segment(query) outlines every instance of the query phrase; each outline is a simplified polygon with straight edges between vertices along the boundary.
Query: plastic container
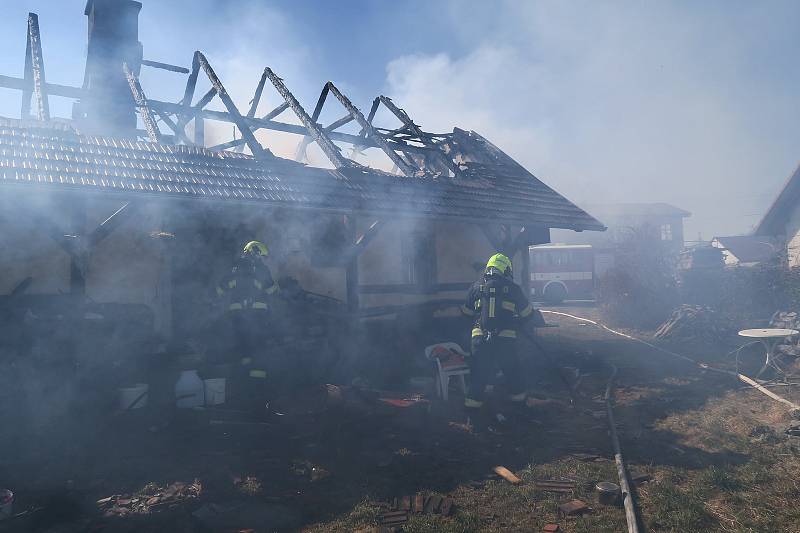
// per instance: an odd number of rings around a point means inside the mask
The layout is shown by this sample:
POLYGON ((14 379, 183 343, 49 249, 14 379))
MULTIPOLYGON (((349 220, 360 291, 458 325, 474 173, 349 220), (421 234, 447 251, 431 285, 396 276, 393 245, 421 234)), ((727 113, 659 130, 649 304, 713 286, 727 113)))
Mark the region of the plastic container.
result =
POLYGON ((149 394, 149 388, 148 384, 142 383, 138 383, 131 387, 123 387, 119 389, 119 408, 124 411, 146 407, 149 394))
POLYGON ((0 489, 0 520, 4 520, 9 518, 12 516, 13 512, 14 495, 12 491, 7 489, 0 489))
POLYGON ((202 407, 204 404, 204 384, 198 374, 197 370, 183 370, 181 373, 175 385, 175 392, 176 404, 178 408, 187 408, 202 407))
POLYGON ((205 405, 208 406, 219 405, 225 403, 226 385, 226 378, 211 378, 203 380, 204 386, 205 405))
POLYGON ((598 498, 598 503, 605 505, 615 505, 618 503, 620 495, 620 488, 617 484, 609 482, 598 482, 595 487, 598 498))

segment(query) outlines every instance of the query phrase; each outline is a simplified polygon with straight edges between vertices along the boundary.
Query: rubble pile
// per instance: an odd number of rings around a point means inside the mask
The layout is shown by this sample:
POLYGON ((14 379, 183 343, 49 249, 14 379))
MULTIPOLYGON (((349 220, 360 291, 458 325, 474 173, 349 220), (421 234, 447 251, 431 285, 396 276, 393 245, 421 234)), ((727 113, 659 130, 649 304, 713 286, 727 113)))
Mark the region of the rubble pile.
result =
POLYGON ((148 514, 178 507, 179 505, 198 498, 202 491, 202 486, 198 479, 191 483, 176 482, 162 488, 153 483, 147 485, 138 493, 131 495, 113 495, 96 502, 105 517, 148 514))
POLYGON ((715 311, 708 307, 696 305, 682 305, 672 313, 671 317, 656 330, 654 337, 661 339, 669 339, 683 341, 707 341, 716 342, 725 337, 728 327, 725 322, 715 311))

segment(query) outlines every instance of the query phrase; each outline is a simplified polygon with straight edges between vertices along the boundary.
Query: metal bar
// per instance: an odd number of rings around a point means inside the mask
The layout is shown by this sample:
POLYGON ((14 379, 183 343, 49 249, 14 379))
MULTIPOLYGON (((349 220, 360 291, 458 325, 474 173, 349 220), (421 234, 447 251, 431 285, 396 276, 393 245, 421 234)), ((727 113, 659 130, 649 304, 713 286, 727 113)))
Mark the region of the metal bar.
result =
POLYGON ((146 97, 135 74, 131 71, 126 62, 122 66, 133 97, 136 104, 139 109, 148 137, 151 142, 161 142, 161 136, 151 110, 148 105, 146 97))
POLYGON ((405 111, 394 104, 393 100, 383 95, 378 96, 379 101, 402 122, 407 129, 426 143, 437 148, 438 158, 444 166, 456 176, 458 168, 450 157, 442 151, 440 147, 434 143, 430 135, 425 132, 417 125, 413 121, 405 111))
POLYGON ((252 131, 242 116, 204 55, 199 51, 194 53, 204 71, 208 77, 213 87, 215 87, 219 96, 245 140, 253 155, 258 159, 262 159, 273 156, 271 152, 260 145, 256 139, 252 131))
POLYGON ((34 13, 29 13, 28 20, 28 35, 30 47, 31 70, 33 78, 33 90, 36 101, 37 109, 37 119, 44 121, 50 121, 49 101, 45 85, 45 71, 38 20, 38 16, 34 13))
POLYGON ((335 168, 343 168, 352 166, 352 162, 342 156, 340 150, 312 118, 307 113, 279 77, 268 67, 263 71, 279 93, 289 105, 289 106, 323 151, 335 168))
POLYGON ((394 150, 372 126, 346 96, 339 91, 331 81, 326 84, 334 95, 359 124, 361 127, 367 131, 367 136, 373 140, 399 169, 404 175, 408 176, 412 175, 414 171, 403 158, 398 155, 394 150))
POLYGON ((183 74, 190 74, 190 69, 183 67, 155 61, 142 59, 141 61, 141 65, 147 66, 160 69, 183 74))

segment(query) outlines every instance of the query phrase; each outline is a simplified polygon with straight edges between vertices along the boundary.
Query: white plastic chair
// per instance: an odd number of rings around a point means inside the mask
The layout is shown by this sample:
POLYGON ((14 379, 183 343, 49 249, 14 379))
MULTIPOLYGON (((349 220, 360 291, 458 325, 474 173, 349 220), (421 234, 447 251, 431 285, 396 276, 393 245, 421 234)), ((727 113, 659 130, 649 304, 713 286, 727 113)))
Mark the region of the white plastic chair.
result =
POLYGON ((443 400, 448 401, 449 382, 451 377, 457 377, 461 387, 462 391, 466 396, 466 385, 465 376, 470 373, 469 366, 465 359, 468 355, 457 343, 451 342, 446 342, 429 346, 425 348, 425 355, 428 360, 435 360, 437 371, 437 393, 443 400))

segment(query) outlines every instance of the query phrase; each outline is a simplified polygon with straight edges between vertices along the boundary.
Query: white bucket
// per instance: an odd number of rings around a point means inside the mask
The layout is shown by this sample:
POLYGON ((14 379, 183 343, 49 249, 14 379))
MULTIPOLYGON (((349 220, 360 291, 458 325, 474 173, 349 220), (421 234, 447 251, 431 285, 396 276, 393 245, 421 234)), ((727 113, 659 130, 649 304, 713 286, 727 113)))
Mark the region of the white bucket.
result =
POLYGON ((226 378, 212 378, 204 380, 205 404, 206 406, 225 404, 226 382, 226 378))
POLYGON ((131 387, 124 387, 119 389, 120 409, 125 410, 142 408, 146 406, 147 404, 149 388, 147 384, 142 383, 138 383, 131 387))
POLYGON ((204 404, 204 385, 202 380, 200 379, 196 370, 182 370, 178 380, 175 385, 175 392, 176 404, 178 408, 187 408, 202 407, 204 404))

